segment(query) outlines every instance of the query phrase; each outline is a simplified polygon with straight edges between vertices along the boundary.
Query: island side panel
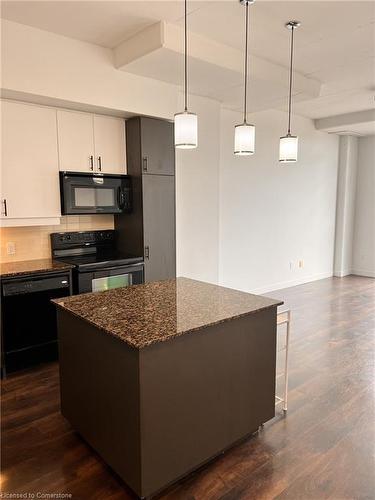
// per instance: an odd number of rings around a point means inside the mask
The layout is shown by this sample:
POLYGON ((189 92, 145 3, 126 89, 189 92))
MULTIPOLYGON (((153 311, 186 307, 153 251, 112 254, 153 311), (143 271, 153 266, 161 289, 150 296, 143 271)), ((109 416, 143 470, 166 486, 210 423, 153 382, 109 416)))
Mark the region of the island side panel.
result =
POLYGON ((276 321, 276 306, 241 318, 234 319, 166 342, 153 345, 140 351, 141 431, 142 497, 154 493, 188 473, 248 435, 256 431, 260 425, 273 417, 275 410, 276 321))
POLYGON ((125 481, 136 492, 140 491, 139 392, 138 350, 133 349, 123 342, 104 332, 66 311, 58 309, 58 323, 61 399, 61 411, 73 427, 125 481))

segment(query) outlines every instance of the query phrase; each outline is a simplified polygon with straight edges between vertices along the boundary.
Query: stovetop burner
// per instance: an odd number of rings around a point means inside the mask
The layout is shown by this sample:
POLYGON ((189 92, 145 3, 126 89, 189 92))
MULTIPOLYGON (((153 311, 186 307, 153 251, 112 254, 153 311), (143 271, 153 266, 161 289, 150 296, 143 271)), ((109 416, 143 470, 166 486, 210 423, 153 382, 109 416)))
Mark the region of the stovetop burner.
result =
POLYGON ((107 266, 116 266, 139 263, 143 261, 143 257, 126 254, 120 254, 116 249, 116 231, 112 230, 107 230, 103 231, 89 231, 75 232, 55 233, 51 234, 51 245, 53 259, 74 265, 79 270, 90 268, 94 269, 99 269, 107 266))
POLYGON ((99 269, 99 268, 111 265, 116 266, 138 263, 143 261, 143 257, 135 257, 131 255, 126 255, 122 256, 118 255, 101 255, 93 254, 91 255, 87 255, 59 257, 55 257, 55 261, 56 260, 70 264, 76 266, 79 270, 85 268, 92 268, 99 269))

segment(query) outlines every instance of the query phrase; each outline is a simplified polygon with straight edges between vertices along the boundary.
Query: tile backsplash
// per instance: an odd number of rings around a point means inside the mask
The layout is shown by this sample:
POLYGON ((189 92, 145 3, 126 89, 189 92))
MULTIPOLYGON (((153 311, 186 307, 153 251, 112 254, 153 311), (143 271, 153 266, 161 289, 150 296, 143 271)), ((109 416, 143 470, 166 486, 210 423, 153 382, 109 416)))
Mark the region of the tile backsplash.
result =
POLYGON ((0 263, 28 260, 51 258, 50 238, 50 233, 56 232, 75 231, 113 229, 114 225, 113 215, 88 215, 86 216, 69 216, 61 217, 61 224, 49 226, 34 226, 12 227, 0 228, 0 263), (15 247, 15 254, 7 255, 7 243, 14 243, 15 247))

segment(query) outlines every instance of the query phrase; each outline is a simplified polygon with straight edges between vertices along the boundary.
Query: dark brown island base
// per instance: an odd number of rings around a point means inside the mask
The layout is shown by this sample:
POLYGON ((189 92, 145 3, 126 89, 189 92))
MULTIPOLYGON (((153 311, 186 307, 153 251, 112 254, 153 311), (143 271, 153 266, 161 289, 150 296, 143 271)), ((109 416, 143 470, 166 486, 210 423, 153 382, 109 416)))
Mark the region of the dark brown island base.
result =
POLYGON ((147 497, 158 492, 256 431, 260 425, 275 416, 276 309, 282 302, 184 278, 178 278, 97 293, 80 295, 57 300, 58 318, 62 412, 72 425, 139 497, 147 497))

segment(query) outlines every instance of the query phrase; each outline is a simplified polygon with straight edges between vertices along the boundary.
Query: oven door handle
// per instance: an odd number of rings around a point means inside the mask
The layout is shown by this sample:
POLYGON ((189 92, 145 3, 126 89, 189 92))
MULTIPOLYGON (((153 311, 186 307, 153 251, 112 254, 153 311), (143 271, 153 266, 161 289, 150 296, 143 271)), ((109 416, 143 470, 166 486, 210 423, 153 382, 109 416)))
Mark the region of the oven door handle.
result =
POLYGON ((79 270, 80 273, 90 272, 91 273, 97 271, 110 271, 114 270, 121 271, 125 271, 124 275, 128 270, 129 272, 142 271, 143 269, 143 265, 144 265, 143 261, 132 264, 126 264, 118 266, 118 265, 113 266, 109 267, 103 266, 105 267, 101 267, 96 263, 86 265, 84 269, 79 270), (135 268, 140 268, 138 269, 133 269, 135 268))

